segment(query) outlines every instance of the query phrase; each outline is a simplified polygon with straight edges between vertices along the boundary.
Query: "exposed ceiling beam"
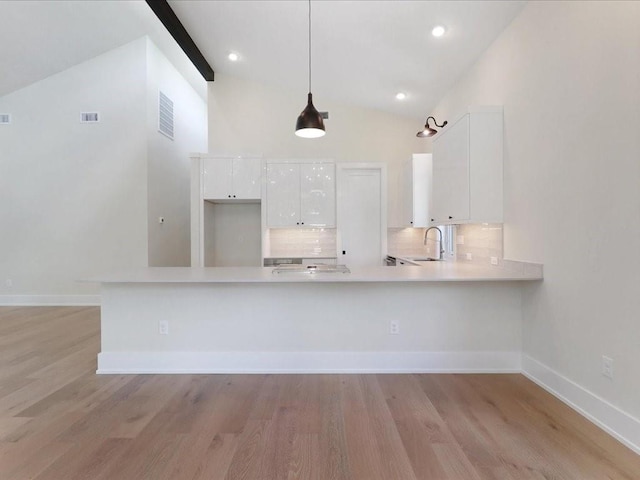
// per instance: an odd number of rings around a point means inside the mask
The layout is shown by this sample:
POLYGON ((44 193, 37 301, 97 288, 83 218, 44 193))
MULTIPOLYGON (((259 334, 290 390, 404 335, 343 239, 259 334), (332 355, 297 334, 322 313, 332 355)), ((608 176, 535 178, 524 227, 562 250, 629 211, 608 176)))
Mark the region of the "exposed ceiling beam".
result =
POLYGON ((146 0, 146 2, 198 70, 206 81, 214 81, 214 71, 205 58, 166 0, 146 0))

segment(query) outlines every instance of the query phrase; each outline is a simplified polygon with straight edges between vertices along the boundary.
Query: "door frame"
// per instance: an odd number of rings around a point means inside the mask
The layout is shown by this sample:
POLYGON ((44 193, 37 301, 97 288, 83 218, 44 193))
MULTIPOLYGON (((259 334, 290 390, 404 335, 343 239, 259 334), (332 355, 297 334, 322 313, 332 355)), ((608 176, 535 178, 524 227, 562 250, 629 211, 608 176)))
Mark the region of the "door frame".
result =
POLYGON ((382 265, 387 253, 387 217, 388 213, 387 194, 388 187, 387 178, 387 164, 383 162, 345 162, 336 164, 336 247, 337 263, 340 264, 340 260, 342 256, 342 222, 344 221, 341 217, 340 204, 343 200, 344 190, 344 177, 348 171, 357 170, 379 170, 380 174, 380 203, 381 207, 380 212, 381 217, 380 220, 380 265, 382 265))

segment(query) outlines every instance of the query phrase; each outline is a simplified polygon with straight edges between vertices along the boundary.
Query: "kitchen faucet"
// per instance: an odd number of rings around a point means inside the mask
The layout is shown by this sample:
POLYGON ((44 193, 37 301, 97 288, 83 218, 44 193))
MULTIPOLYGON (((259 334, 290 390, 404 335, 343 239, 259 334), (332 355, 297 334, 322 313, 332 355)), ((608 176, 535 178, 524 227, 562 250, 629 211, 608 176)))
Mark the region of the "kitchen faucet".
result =
POLYGON ((426 229, 425 232, 423 244, 426 245, 427 243, 428 232, 433 229, 437 230, 439 233, 439 255, 437 259, 438 260, 443 260, 444 249, 443 248, 443 236, 442 231, 437 227, 433 226, 426 229))

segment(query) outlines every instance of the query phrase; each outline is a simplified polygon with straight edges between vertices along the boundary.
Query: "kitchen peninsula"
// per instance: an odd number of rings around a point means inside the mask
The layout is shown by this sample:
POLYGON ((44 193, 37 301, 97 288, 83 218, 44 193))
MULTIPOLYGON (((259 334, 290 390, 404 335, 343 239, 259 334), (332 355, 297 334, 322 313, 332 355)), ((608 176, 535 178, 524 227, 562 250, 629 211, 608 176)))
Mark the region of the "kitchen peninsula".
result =
POLYGON ((536 285, 542 277, 542 266, 522 263, 516 268, 485 267, 457 262, 433 262, 426 266, 350 268, 350 273, 294 273, 274 274, 272 268, 249 267, 207 268, 147 268, 91 279, 102 284, 102 347, 98 359, 98 373, 228 373, 343 372, 520 371, 523 290, 536 285))

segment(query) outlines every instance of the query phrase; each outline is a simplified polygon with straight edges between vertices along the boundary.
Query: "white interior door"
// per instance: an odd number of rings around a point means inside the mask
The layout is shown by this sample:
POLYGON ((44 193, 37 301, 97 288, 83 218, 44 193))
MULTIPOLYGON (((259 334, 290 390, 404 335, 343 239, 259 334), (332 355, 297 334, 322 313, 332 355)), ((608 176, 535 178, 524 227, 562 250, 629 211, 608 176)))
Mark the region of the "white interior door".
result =
POLYGON ((377 167, 373 168, 341 166, 339 170, 338 185, 338 262, 350 266, 367 266, 382 265, 386 250, 386 172, 384 167, 377 167))

